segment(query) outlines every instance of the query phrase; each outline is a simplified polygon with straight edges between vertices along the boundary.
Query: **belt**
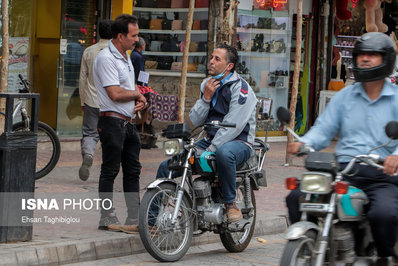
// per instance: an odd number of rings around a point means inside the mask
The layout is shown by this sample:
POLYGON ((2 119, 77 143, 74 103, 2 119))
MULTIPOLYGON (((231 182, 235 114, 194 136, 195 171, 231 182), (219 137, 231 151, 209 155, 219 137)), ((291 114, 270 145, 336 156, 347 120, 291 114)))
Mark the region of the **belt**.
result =
POLYGON ((107 112, 100 112, 100 117, 113 117, 121 119, 129 123, 134 124, 135 124, 135 119, 133 119, 130 117, 125 116, 119 113, 110 111, 105 111, 107 112))

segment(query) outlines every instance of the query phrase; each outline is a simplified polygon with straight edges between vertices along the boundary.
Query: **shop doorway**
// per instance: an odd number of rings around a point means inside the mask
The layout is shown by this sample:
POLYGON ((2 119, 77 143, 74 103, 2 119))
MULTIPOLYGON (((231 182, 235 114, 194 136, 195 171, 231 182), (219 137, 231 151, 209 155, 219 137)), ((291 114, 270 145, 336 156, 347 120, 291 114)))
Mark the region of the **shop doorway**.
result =
POLYGON ((82 1, 80 0, 63 0, 61 10, 61 28, 60 33, 61 37, 60 44, 60 55, 58 59, 58 78, 57 82, 58 92, 57 123, 57 130, 60 135, 77 135, 81 134, 82 114, 79 93, 78 94, 80 66, 82 55, 85 48, 96 42, 96 26, 98 18, 98 0, 92 0, 82 1))

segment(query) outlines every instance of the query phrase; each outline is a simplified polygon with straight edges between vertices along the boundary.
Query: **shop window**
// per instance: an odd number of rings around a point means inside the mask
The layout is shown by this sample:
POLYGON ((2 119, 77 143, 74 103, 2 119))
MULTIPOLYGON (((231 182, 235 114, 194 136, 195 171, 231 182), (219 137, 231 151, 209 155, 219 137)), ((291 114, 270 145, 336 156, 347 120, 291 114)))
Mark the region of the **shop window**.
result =
MULTIPOLYGON (((183 51, 185 45, 186 25, 189 1, 188 0, 154 1, 139 1, 133 10, 134 14, 139 18, 140 35, 146 41, 146 49, 144 52, 146 63, 145 65, 146 71, 152 75, 179 76, 181 72, 183 51)), ((193 20, 193 27, 191 33, 191 42, 189 47, 188 62, 188 77, 205 77, 206 67, 208 26, 208 1, 196 1, 193 20)))
MULTIPOLYGON (((237 66, 237 71, 251 86, 258 97, 264 97, 272 100, 273 106, 277 107, 282 106, 286 107, 288 99, 289 81, 290 41, 291 30, 290 27, 290 19, 288 11, 277 11, 271 10, 272 1, 263 1, 264 6, 258 0, 253 0, 253 5, 249 6, 245 3, 240 3, 238 7, 237 36, 237 45, 239 57, 239 62, 237 66)), ((282 135, 281 126, 276 118, 276 112, 277 108, 273 108, 269 116, 270 122, 267 129, 271 130, 270 135, 282 135)), ((265 132, 257 132, 260 137, 265 132)))

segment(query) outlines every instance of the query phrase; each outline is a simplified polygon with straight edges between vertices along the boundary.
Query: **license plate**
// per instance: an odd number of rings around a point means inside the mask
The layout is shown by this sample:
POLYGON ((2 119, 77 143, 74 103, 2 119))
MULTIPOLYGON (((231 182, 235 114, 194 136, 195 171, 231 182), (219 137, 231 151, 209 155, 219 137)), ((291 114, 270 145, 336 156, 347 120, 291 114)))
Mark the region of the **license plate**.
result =
POLYGON ((309 203, 301 203, 300 206, 300 211, 315 212, 327 212, 329 204, 325 204, 309 203))

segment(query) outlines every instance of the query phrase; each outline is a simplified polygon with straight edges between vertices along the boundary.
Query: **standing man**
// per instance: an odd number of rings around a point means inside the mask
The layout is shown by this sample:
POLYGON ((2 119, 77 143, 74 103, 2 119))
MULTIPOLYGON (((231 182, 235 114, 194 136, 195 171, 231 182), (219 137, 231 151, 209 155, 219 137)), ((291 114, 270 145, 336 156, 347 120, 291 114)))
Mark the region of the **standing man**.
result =
MULTIPOLYGON (((124 14, 117 17, 112 24, 112 39, 107 47, 98 54, 94 64, 94 81, 97 89, 100 106, 100 116, 98 124, 98 130, 102 147, 102 162, 99 183, 99 195, 102 200, 106 199, 113 200, 113 185, 121 164, 123 171, 123 187, 125 200, 127 208, 127 216, 125 224, 130 230, 138 231, 139 191, 139 178, 141 166, 139 161, 140 145, 140 138, 135 125, 135 112, 146 108, 146 99, 139 91, 135 84, 132 64, 126 50, 132 50, 138 39, 139 28, 137 17, 124 14)), ((101 216, 98 229, 120 231, 122 227, 112 207, 106 206, 101 211, 101 216)))
POLYGON ((79 87, 79 92, 83 114, 82 134, 83 136, 81 140, 81 150, 83 161, 79 171, 79 176, 81 180, 86 181, 89 177, 89 171, 93 161, 93 157, 99 137, 97 129, 99 114, 99 105, 97 95, 97 90, 96 90, 93 78, 93 67, 94 61, 99 52, 108 46, 108 42, 112 37, 111 26, 112 20, 104 20, 99 23, 99 34, 100 38, 99 42, 89 47, 84 51, 80 70, 79 87))
MULTIPOLYGON (((209 61, 208 73, 213 77, 206 78, 202 83, 200 89, 200 97, 191 110, 189 116, 194 126, 198 126, 211 121, 217 121, 236 124, 236 128, 211 128, 207 130, 207 137, 195 144, 201 148, 206 150, 200 157, 215 156, 218 174, 221 182, 222 198, 224 204, 227 211, 228 222, 235 222, 242 219, 242 214, 236 203, 236 166, 241 164, 249 159, 252 153, 252 147, 255 136, 256 119, 255 115, 257 100, 255 95, 252 89, 247 82, 243 80, 235 70, 235 67, 238 61, 238 55, 236 49, 226 44, 221 44, 216 46, 209 61)), ((159 167, 156 178, 168 177, 168 170, 167 161, 165 161, 159 167)), ((204 158, 203 162, 208 161, 204 158)))
POLYGON ((145 60, 143 54, 142 54, 145 49, 146 45, 145 40, 141 37, 139 37, 139 40, 136 44, 135 48, 131 53, 131 60, 134 68, 135 80, 137 85, 143 86, 146 85, 142 82, 138 81, 138 79, 140 71, 145 71, 145 60))
MULTIPOLYGON (((388 122, 398 119, 398 86, 392 84, 387 78, 392 72, 395 64, 396 56, 395 44, 387 35, 377 32, 365 33, 356 41, 353 51, 353 68, 356 84, 347 87, 335 94, 322 114, 308 133, 301 140, 318 150, 328 147, 331 141, 336 135, 340 134, 335 150, 341 168, 344 169, 353 156, 367 154, 374 148, 390 141, 383 129, 388 122)), ((351 174, 343 177, 350 184, 363 190, 366 194, 370 202, 369 209, 367 213, 378 255, 377 265, 388 265, 389 257, 398 258, 394 250, 394 245, 397 239, 398 225, 398 177, 393 175, 398 172, 398 142, 394 141, 385 147, 371 151, 385 159, 383 171, 367 165, 363 165, 358 162, 354 167, 351 174)), ((293 224, 300 220, 299 199, 304 193, 294 189, 286 198, 290 219, 293 224)), ((303 143, 295 142, 288 145, 288 149, 290 153, 296 154, 303 143)))

